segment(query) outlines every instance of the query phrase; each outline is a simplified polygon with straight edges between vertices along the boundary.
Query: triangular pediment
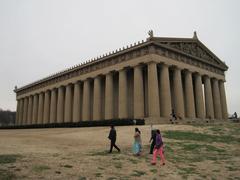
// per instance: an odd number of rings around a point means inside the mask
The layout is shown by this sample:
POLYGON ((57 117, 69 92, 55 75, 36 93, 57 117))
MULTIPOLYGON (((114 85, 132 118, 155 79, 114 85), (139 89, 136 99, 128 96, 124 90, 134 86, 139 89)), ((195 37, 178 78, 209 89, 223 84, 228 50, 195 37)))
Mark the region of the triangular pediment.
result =
POLYGON ((220 66, 224 69, 227 69, 228 68, 225 63, 224 63, 213 53, 202 43, 197 39, 189 38, 157 38, 156 37, 155 42, 173 50, 175 50, 191 56, 194 57, 199 58, 208 62, 215 65, 220 66))

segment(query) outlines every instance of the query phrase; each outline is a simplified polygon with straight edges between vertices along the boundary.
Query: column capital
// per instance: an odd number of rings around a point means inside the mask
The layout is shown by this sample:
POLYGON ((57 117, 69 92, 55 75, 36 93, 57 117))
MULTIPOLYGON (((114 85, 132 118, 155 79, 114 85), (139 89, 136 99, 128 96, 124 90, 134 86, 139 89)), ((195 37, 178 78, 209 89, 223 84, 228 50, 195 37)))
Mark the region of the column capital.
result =
POLYGON ((192 76, 202 76, 202 74, 196 71, 195 70, 192 74, 194 75, 192 76))
POLYGON ((203 77, 202 78, 205 80, 206 79, 210 79, 211 77, 209 75, 205 74, 201 76, 203 77))
POLYGON ((153 60, 146 62, 147 65, 152 64, 157 64, 159 63, 153 60))
POLYGON ((127 69, 130 67, 124 67, 120 69, 119 68, 118 72, 127 71, 127 69))
POLYGON ((174 65, 170 66, 170 68, 174 70, 178 70, 182 71, 183 69, 178 66, 174 65))
POLYGON ((190 70, 185 68, 186 69, 182 69, 183 72, 185 73, 189 73, 193 74, 194 72, 190 70))
POLYGON ((159 63, 160 68, 161 67, 166 67, 168 68, 172 65, 167 64, 163 62, 159 63))

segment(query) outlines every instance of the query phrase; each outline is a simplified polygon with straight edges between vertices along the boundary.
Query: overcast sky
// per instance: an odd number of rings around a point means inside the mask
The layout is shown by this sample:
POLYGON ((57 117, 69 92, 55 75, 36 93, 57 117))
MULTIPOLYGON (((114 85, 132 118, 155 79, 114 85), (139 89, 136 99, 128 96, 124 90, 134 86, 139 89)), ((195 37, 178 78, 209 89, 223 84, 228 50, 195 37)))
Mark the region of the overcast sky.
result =
POLYGON ((192 37, 195 30, 197 31, 198 37, 203 43, 223 61, 230 67, 226 74, 226 90, 229 113, 236 111, 240 114, 240 36, 240 1, 236 0, 170 0, 166 1, 160 0, 100 0, 90 0, 86 1, 76 0, 0 0, 0 94, 0 108, 14 110, 16 109, 16 98, 13 91, 15 84, 19 87, 43 78, 49 75, 89 59, 140 40, 146 39, 148 30, 152 29, 154 32, 154 36, 166 37, 192 37))

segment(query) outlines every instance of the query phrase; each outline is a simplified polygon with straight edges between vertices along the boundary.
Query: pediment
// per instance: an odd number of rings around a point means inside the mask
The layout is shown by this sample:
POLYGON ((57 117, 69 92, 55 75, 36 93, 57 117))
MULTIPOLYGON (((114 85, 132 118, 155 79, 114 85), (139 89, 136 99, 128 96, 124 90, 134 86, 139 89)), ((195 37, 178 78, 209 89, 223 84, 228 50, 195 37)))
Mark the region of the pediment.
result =
POLYGON ((159 39, 158 38, 157 43, 176 51, 181 52, 194 57, 199 58, 208 62, 215 65, 222 67, 222 68, 227 70, 228 67, 227 67, 225 63, 224 63, 213 53, 203 44, 197 39, 175 39, 177 40, 169 39, 159 39))

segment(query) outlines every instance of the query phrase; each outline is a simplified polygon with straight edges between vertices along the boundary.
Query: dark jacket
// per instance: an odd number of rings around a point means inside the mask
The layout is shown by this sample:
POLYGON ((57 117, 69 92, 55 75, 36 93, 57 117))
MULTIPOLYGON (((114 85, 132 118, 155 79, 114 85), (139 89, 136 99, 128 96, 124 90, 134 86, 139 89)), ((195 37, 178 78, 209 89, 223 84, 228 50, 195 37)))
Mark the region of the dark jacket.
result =
POLYGON ((108 138, 112 141, 115 141, 116 139, 116 130, 115 129, 111 129, 109 133, 109 134, 108 138))
POLYGON ((151 133, 151 139, 149 139, 153 141, 151 142, 154 144, 156 144, 156 130, 152 130, 151 133))

